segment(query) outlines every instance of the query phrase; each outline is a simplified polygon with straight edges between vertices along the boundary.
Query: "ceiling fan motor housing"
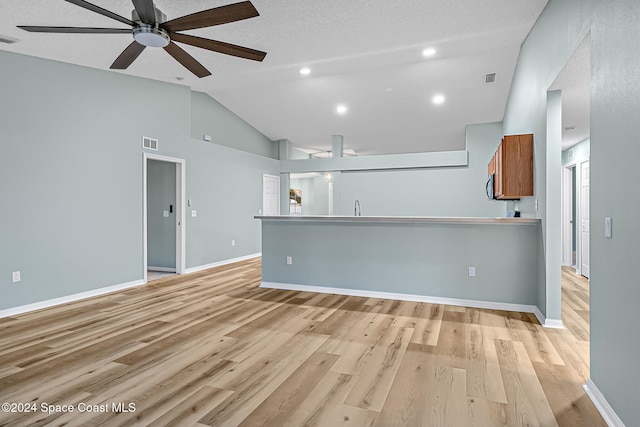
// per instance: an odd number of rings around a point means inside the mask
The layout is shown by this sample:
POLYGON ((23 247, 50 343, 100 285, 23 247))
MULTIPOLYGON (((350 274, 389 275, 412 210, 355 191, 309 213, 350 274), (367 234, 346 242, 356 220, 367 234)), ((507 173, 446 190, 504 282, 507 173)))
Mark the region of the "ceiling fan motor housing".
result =
MULTIPOLYGON (((167 18, 166 14, 159 10, 158 8, 154 7, 155 17, 155 21, 156 25, 162 24, 162 23, 166 22, 167 18)), ((142 22, 137 11, 134 9, 132 12, 132 21, 139 23, 143 23, 142 22)))

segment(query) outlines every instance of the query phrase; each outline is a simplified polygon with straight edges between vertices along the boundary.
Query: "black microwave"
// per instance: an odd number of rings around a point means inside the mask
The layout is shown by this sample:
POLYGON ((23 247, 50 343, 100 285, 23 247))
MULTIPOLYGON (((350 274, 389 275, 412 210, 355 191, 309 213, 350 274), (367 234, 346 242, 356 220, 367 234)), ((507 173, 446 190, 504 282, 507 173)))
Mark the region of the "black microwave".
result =
POLYGON ((489 175, 486 185, 486 193, 489 200, 495 200, 494 185, 495 174, 493 173, 489 175))

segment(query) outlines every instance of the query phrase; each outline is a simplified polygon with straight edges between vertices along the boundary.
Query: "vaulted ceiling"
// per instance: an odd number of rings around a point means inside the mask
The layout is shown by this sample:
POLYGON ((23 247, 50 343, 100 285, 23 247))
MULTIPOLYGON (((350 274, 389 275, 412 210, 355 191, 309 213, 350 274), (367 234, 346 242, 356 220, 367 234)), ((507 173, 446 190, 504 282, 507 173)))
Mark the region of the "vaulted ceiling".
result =
MULTIPOLYGON (((193 90, 207 93, 273 140, 289 139, 293 145, 311 151, 330 150, 332 134, 344 135, 345 148, 361 155, 450 150, 465 148, 465 125, 502 120, 520 46, 548 0, 401 0, 251 0, 261 16, 213 27, 184 32, 268 52, 263 62, 257 62, 212 52, 187 45, 180 46, 211 71, 212 76, 197 78, 161 49, 147 48, 128 69, 116 72, 190 86, 193 90), (444 95, 444 102, 437 105, 432 101, 435 95, 444 95), (494 73, 496 82, 485 83, 486 75, 494 73), (432 56, 422 55, 426 48, 436 49, 432 56), (347 108, 341 115, 335 110, 340 103, 347 108), (309 68, 309 75, 300 75, 300 68, 309 68)), ((78 26, 128 28, 124 24, 62 0, 3 0, 0 4, 0 36, 18 40, 12 44, 0 43, 0 49, 106 70, 132 40, 131 34, 50 34, 25 32, 16 25, 78 26)), ((155 5, 170 19, 234 2, 215 0, 170 1, 155 0, 155 5)), ((130 19, 133 8, 131 0, 91 0, 96 5, 130 19)))

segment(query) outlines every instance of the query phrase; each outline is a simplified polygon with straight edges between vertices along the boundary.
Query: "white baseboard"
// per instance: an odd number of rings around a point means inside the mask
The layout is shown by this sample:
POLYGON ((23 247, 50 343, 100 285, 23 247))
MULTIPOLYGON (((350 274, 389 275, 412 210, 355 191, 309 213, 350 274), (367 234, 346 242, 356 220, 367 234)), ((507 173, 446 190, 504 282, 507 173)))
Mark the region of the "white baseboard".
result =
POLYGON ((53 299, 25 305, 2 310, 0 310, 0 318, 8 317, 29 312, 64 304, 92 297, 106 294, 142 285, 146 283, 143 279, 138 280, 111 286, 92 290, 53 299))
POLYGON ((171 272, 175 273, 176 272, 176 268, 161 267, 151 266, 147 266, 147 270, 149 271, 166 272, 171 272))
POLYGON ((583 387, 586 393, 609 427, 625 427, 623 423, 592 380, 588 379, 586 383, 583 387))
MULTIPOLYGON (((92 290, 62 297, 21 306, 9 308, 4 310, 0 310, 0 318, 8 317, 29 312, 64 304, 92 297, 119 291, 145 284, 147 282, 143 279, 138 280, 111 286, 92 290)), ((255 258, 261 256, 261 253, 225 260, 218 262, 201 266, 190 268, 185 271, 186 274, 232 263, 255 258)), ((175 272, 175 269, 169 269, 158 267, 147 267, 151 270, 162 271, 171 271, 175 272)))
POLYGON ((564 329, 564 326, 561 319, 547 319, 537 307, 535 307, 534 314, 543 327, 550 328, 560 329, 564 329))
POLYGON ((255 254, 253 254, 235 258, 225 260, 217 262, 199 266, 188 268, 185 270, 185 274, 187 274, 200 271, 233 263, 247 260, 263 256, 260 252, 255 254))
MULTIPOLYGON (((268 282, 262 282, 260 287, 264 288, 323 293, 374 298, 389 299, 430 303, 486 309, 490 309, 532 313, 540 320, 536 312, 541 313, 536 306, 530 305, 495 302, 476 300, 471 300, 441 297, 385 292, 353 289, 291 284, 268 282)), ((544 327, 544 322, 540 322, 544 327)))

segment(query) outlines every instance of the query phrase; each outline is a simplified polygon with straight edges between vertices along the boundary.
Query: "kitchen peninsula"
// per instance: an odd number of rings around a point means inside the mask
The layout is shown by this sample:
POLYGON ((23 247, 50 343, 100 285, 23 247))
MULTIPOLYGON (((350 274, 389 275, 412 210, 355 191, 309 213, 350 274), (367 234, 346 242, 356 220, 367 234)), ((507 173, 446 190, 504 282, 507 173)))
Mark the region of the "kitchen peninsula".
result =
POLYGON ((262 287, 441 303, 474 307, 513 310, 535 313, 542 322, 542 316, 538 310, 538 288, 540 219, 518 218, 406 217, 318 216, 256 216, 262 223, 262 287))

